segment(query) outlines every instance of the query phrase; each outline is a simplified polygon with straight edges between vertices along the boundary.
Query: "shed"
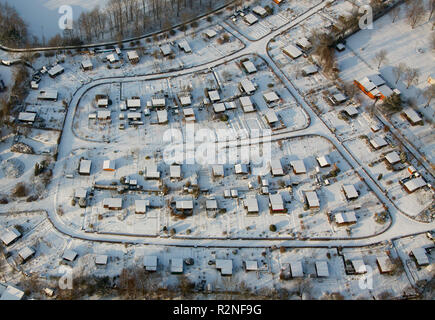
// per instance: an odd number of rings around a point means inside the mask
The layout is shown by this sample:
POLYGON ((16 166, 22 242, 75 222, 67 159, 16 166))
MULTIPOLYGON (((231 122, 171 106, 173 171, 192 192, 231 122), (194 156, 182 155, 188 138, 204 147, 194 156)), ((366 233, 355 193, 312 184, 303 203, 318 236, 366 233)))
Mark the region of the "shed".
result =
POLYGON ((74 195, 75 197, 80 199, 81 198, 86 198, 87 196, 87 192, 88 192, 87 188, 77 188, 74 195))
POLYGON ((127 103, 126 104, 128 109, 136 109, 141 108, 141 99, 139 97, 135 98, 127 99, 127 103))
POLYGON ((175 179, 181 179, 181 166, 179 165, 171 165, 170 168, 170 178, 175 179))
POLYGON ((156 164, 148 164, 146 168, 146 176, 144 176, 148 179, 159 179, 160 177, 160 172, 159 172, 156 164))
POLYGON ((216 259, 216 269, 220 270, 222 276, 231 276, 232 274, 232 270, 233 266, 232 264, 232 260, 228 259, 216 259))
POLYGON ((91 171, 92 161, 90 160, 83 159, 80 161, 79 170, 79 174, 82 175, 87 175, 89 176, 91 171))
POLYGON ((364 265, 364 261, 360 258, 355 258, 350 260, 354 270, 356 274, 362 274, 367 273, 367 269, 365 263, 364 265))
POLYGON ((424 248, 420 247, 419 247, 411 250, 412 257, 413 255, 416 260, 417 264, 417 265, 421 266, 428 265, 429 263, 429 259, 424 248))
POLYGON ((290 266, 291 274, 293 278, 299 277, 303 277, 304 276, 302 262, 298 260, 299 261, 290 261, 290 266))
POLYGON ((254 63, 248 60, 243 62, 243 66, 248 73, 251 74, 257 72, 257 68, 255 67, 254 63))
POLYGON ((339 225, 348 225, 353 224, 357 222, 357 219, 355 214, 353 211, 349 211, 349 212, 338 213, 334 216, 335 222, 339 225))
POLYGON ((303 37, 296 41, 296 45, 302 49, 304 50, 308 50, 311 49, 312 46, 310 41, 307 38, 303 37))
POLYGON ((171 267, 170 267, 172 275, 173 274, 179 274, 183 273, 184 265, 183 259, 181 258, 171 258, 171 267))
POLYGON ((109 110, 100 110, 97 112, 97 116, 98 120, 106 120, 111 119, 111 111, 109 110))
POLYGON ((106 171, 115 171, 116 167, 115 165, 115 161, 113 160, 105 160, 103 163, 103 170, 106 171))
POLYGON ((88 71, 93 69, 93 65, 90 59, 86 59, 81 62, 81 66, 84 71, 88 71))
POLYGON ((225 105, 224 103, 215 103, 217 104, 213 104, 213 108, 215 113, 221 113, 225 111, 226 110, 225 105))
POLYGON ((244 20, 248 25, 252 25, 256 23, 257 21, 258 23, 258 19, 254 14, 250 13, 244 16, 244 20))
POLYGON ((259 212, 258 202, 256 196, 254 195, 255 196, 250 196, 245 199, 244 201, 244 205, 247 210, 247 212, 248 214, 257 213, 259 212))
POLYGON ((358 198, 358 193, 354 185, 344 185, 343 184, 342 189, 345 195, 347 200, 350 200, 358 198))
POLYGON ((234 189, 232 189, 230 190, 231 194, 232 199, 233 198, 237 198, 238 196, 238 190, 234 189))
POLYGON ((248 271, 258 271, 258 262, 255 260, 248 260, 244 261, 245 266, 245 270, 248 271))
POLYGON ((224 102, 225 106, 226 109, 228 110, 232 110, 237 108, 237 106, 235 102, 233 101, 229 101, 231 102, 224 102))
POLYGON ((326 155, 318 157, 316 159, 321 168, 325 167, 329 167, 331 164, 329 157, 326 155))
POLYGON ((167 56, 171 54, 172 52, 172 50, 169 44, 165 44, 160 47, 161 53, 164 55, 162 56, 167 56))
POLYGON ((216 31, 212 29, 209 29, 205 31, 205 35, 210 39, 216 36, 217 34, 217 32, 216 31))
POLYGON ((270 194, 269 197, 269 201, 272 212, 283 212, 285 209, 282 197, 279 193, 275 193, 277 194, 270 194))
POLYGON ((149 200, 145 200, 139 199, 141 200, 135 200, 135 213, 138 214, 145 214, 147 210, 147 208, 150 204, 150 202, 149 200))
POLYGON ((248 174, 248 169, 246 164, 236 164, 235 167, 235 173, 238 174, 248 174))
POLYGON ((351 105, 349 106, 348 106, 344 108, 344 112, 346 112, 350 117, 354 117, 358 115, 358 111, 356 107, 352 105, 351 105))
POLYGON ((181 39, 183 40, 179 41, 178 45, 180 49, 181 49, 186 53, 191 53, 192 51, 192 50, 189 44, 186 39, 181 39))
POLYGON ((249 95, 253 94, 255 92, 256 88, 254 84, 248 79, 243 79, 240 83, 240 87, 242 91, 249 95))
POLYGON ((140 112, 128 112, 127 115, 127 119, 131 121, 140 121, 142 116, 140 112))
POLYGON ((134 51, 129 51, 127 52, 127 56, 129 60, 132 64, 134 64, 138 63, 140 59, 138 54, 137 52, 133 50, 134 51))
POLYGON ((261 17, 263 17, 267 16, 268 13, 263 7, 259 6, 255 6, 252 10, 253 12, 261 17))
POLYGON ((29 123, 34 123, 34 122, 36 118, 37 114, 33 112, 20 112, 18 118, 18 119, 20 122, 29 123))
POLYGON ((302 68, 302 72, 304 76, 308 76, 314 74, 318 72, 318 68, 316 66, 312 65, 309 65, 302 68))
POLYGON ((271 92, 264 93, 263 96, 264 100, 269 104, 271 103, 278 102, 280 100, 279 96, 273 91, 269 91, 271 92))
POLYGON ((62 257, 63 259, 71 262, 74 261, 78 254, 74 250, 68 249, 66 250, 65 250, 63 255, 62 257))
POLYGON ((401 161, 401 159, 397 152, 393 151, 389 153, 384 158, 392 165, 397 163, 401 161))
POLYGON ((106 97, 105 98, 101 98, 97 99, 97 105, 98 107, 107 108, 109 103, 109 99, 106 97))
POLYGON ((191 103, 191 97, 188 95, 182 95, 184 96, 180 96, 179 99, 182 106, 189 106, 191 103))
POLYGON ((18 254, 23 261, 26 261, 30 259, 35 253, 35 252, 32 248, 28 247, 23 247, 18 253, 18 254))
POLYGON ((193 200, 179 200, 177 201, 176 202, 176 209, 182 211, 189 211, 193 210, 193 205, 194 207, 193 200))
POLYGON ((119 61, 119 57, 117 53, 111 53, 113 54, 109 54, 107 57, 107 60, 111 63, 115 63, 119 61))
POLYGON ((275 176, 280 176, 284 175, 284 171, 282 166, 281 161, 280 159, 272 159, 270 162, 270 166, 272 175, 275 176))
POLYGON ((206 210, 216 210, 218 209, 217 200, 213 199, 209 199, 207 200, 206 201, 206 210))
POLYGON ((146 271, 156 271, 157 269, 158 264, 158 260, 157 256, 144 256, 143 260, 143 264, 146 271))
POLYGON ((212 169, 213 175, 213 176, 218 177, 224 177, 224 166, 222 165, 213 165, 212 169))
POLYGON ((306 169, 303 160, 293 160, 295 161, 291 161, 291 165, 295 174, 302 174, 306 173, 306 169))
POLYGON ((155 97, 151 99, 152 103, 152 106, 158 108, 164 108, 166 105, 166 99, 163 97, 155 97))
POLYGON ((108 260, 108 256, 106 255, 96 255, 95 257, 95 261, 96 265, 101 265, 99 266, 107 265, 108 260))
POLYGON ((411 193, 425 186, 426 184, 425 180, 421 177, 416 178, 412 179, 411 179, 404 184, 405 190, 410 193, 411 193))
POLYGON ((63 73, 65 71, 63 67, 60 65, 56 65, 47 71, 50 77, 54 78, 59 75, 63 73))
POLYGON ((168 115, 167 110, 158 110, 157 113, 158 123, 161 124, 166 124, 168 121, 168 115))
POLYGON ((393 271, 394 267, 394 266, 390 258, 385 254, 378 255, 376 259, 378 267, 381 274, 386 273, 393 271))
POLYGON ((320 206, 319 200, 315 191, 306 191, 305 193, 305 197, 307 201, 309 208, 319 208, 320 206))
POLYGON ((211 102, 213 103, 219 101, 221 100, 219 99, 221 99, 219 94, 217 90, 210 90, 209 92, 208 90, 208 95, 210 99, 211 102))
POLYGON ((315 264, 316 272, 318 277, 329 277, 329 274, 328 265, 327 261, 316 261, 315 264))
POLYGON ((183 111, 184 116, 186 121, 194 121, 196 120, 195 115, 193 108, 189 108, 191 107, 187 108, 184 108, 183 111))
POLYGON ((249 96, 243 96, 245 97, 240 97, 240 101, 242 108, 245 113, 254 112, 255 110, 252 102, 249 96))
POLYGON ((105 198, 103 201, 103 207, 110 210, 120 210, 122 209, 123 199, 121 198, 105 198))
POLYGON ((423 124, 423 120, 414 109, 408 108, 403 112, 403 116, 413 125, 423 124))
POLYGON ((380 137, 376 137, 370 140, 370 144, 374 147, 373 148, 377 150, 383 148, 381 147, 385 147, 387 144, 387 143, 384 138, 380 137))
POLYGON ((37 99, 40 100, 44 100, 57 101, 58 95, 58 91, 53 89, 46 89, 44 90, 40 90, 37 99))
POLYGON ((292 58, 293 59, 297 59, 300 55, 301 57, 302 53, 298 48, 291 44, 290 44, 282 49, 283 53, 292 58))
POLYGON ((346 95, 345 97, 342 93, 339 93, 332 95, 332 99, 335 104, 340 104, 346 101, 347 100, 346 95))
POLYGON ((272 126, 279 122, 279 119, 276 113, 272 110, 268 110, 265 115, 266 119, 266 120, 270 126, 272 126))

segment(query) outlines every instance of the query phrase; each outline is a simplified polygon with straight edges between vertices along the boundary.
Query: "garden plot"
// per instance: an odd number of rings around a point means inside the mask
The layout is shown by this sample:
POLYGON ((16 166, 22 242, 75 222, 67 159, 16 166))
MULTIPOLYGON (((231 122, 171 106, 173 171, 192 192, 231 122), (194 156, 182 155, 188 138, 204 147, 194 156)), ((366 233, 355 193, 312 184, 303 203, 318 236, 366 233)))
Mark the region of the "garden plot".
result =
POLYGON ((259 20, 259 21, 251 25, 245 22, 243 16, 237 15, 236 20, 230 19, 226 20, 230 25, 238 30, 242 35, 251 40, 258 40, 269 34, 271 32, 283 26, 322 2, 319 0, 303 0, 305 1, 289 2, 285 2, 279 6, 269 1, 257 1, 256 4, 250 5, 251 9, 258 5, 264 7, 267 5, 272 8, 274 14, 261 18, 256 16, 259 20))
POLYGON ((387 141, 391 141, 391 144, 376 151, 368 145, 367 139, 357 138, 348 140, 344 142, 352 154, 358 159, 365 169, 378 185, 399 208, 408 215, 417 216, 425 211, 432 203, 433 192, 427 188, 420 189, 411 193, 407 193, 403 186, 398 181, 411 176, 407 169, 411 164, 427 177, 425 170, 415 164, 415 159, 408 154, 406 163, 399 163, 391 166, 383 159, 386 154, 395 151, 399 156, 402 151, 398 147, 394 146, 396 143, 390 135, 386 135, 387 141))
MULTIPOLYGON (((350 48, 336 55, 340 69, 340 77, 346 82, 351 82, 356 79, 360 79, 368 75, 379 73, 391 87, 399 89, 403 98, 413 100, 416 110, 421 113, 426 124, 421 128, 414 127, 410 130, 399 125, 398 128, 418 150, 426 156, 433 163, 433 139, 428 136, 431 126, 428 122, 434 118, 435 111, 433 102, 426 108, 427 100, 422 93, 429 85, 427 81, 429 76, 435 73, 435 65, 433 61, 433 52, 429 43, 431 28, 430 23, 420 23, 412 30, 405 17, 404 5, 401 5, 402 10, 399 18, 393 24, 390 16, 386 15, 375 21, 373 30, 362 30, 348 38, 346 45, 350 48), (397 81, 393 71, 393 66, 397 66, 401 62, 419 71, 419 82, 411 84, 408 89, 404 75, 397 81), (382 64, 378 70, 374 59, 376 54, 383 49, 387 52, 387 61, 382 64), (424 145, 422 141, 428 142, 424 145), (396 44, 391 47, 391 43, 396 44)), ((364 96, 364 105, 371 105, 374 101, 364 96)), ((393 115, 392 120, 401 123, 398 115, 393 115)))
POLYGON ((426 234, 421 234, 398 239, 394 241, 399 255, 403 262, 404 262, 405 268, 409 271, 411 280, 413 283, 432 280, 434 276, 434 269, 435 259, 433 247, 434 245, 433 240, 429 239, 426 234), (417 248, 421 248, 426 249, 425 255, 428 260, 429 265, 417 265, 416 259, 410 256, 411 251, 417 248))
POLYGON ((53 154, 56 152, 58 144, 58 140, 60 136, 60 131, 42 130, 33 128, 29 130, 26 128, 21 128, 20 131, 22 134, 19 138, 19 142, 23 142, 27 145, 31 146, 35 153, 36 154, 53 154))

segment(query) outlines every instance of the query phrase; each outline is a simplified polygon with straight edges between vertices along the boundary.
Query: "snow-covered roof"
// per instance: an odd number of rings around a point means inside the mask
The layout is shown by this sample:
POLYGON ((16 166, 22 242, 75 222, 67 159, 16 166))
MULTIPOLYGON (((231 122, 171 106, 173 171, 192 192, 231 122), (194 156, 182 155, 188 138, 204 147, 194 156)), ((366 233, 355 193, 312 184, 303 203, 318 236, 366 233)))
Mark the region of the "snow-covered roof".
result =
POLYGON ((292 277, 303 277, 303 269, 302 262, 300 261, 290 261, 290 268, 292 277))
POLYGON ((383 147, 387 145, 387 143, 385 139, 381 137, 376 137, 370 140, 370 144, 376 149, 382 148, 383 147))
POLYGON ((271 92, 264 93, 263 96, 265 100, 267 103, 271 103, 279 101, 280 98, 279 97, 274 91, 269 91, 271 92))
POLYGON ((291 161, 291 166, 292 166, 295 173, 298 174, 306 173, 306 169, 303 160, 293 160, 295 161, 291 161))
POLYGON ((187 106, 191 104, 191 97, 188 95, 182 95, 184 96, 180 96, 179 98, 182 106, 187 106))
POLYGON ((130 120, 140 120, 142 115, 140 112, 128 112, 127 114, 127 118, 130 120))
POLYGON ((176 201, 176 209, 181 210, 192 210, 194 205, 193 204, 193 200, 180 200, 176 201))
POLYGON ((291 58, 295 59, 302 55, 302 53, 298 48, 291 44, 288 45, 282 49, 284 53, 291 57, 291 58))
POLYGON ((279 121, 278 117, 275 111, 271 110, 267 110, 266 114, 265 115, 266 119, 269 124, 273 124, 274 123, 279 122, 279 121))
POLYGON ((245 261, 246 271, 257 271, 258 269, 258 262, 255 260, 247 260, 245 261))
POLYGON ((157 269, 157 256, 144 256, 143 260, 143 264, 146 270, 149 271, 156 271, 157 269))
POLYGON ((89 174, 91 170, 92 161, 90 160, 83 159, 80 161, 79 172, 79 173, 84 174, 89 174))
POLYGON ((253 73, 257 72, 257 68, 255 67, 254 63, 248 60, 249 61, 244 61, 243 64, 244 67, 248 73, 253 73))
POLYGON ((313 74, 318 72, 318 68, 316 66, 312 65, 307 65, 309 66, 305 66, 302 70, 304 74, 309 75, 313 74))
POLYGON ((48 74, 52 77, 53 77, 63 72, 64 72, 64 68, 60 65, 55 65, 54 67, 48 70, 48 74))
POLYGON ((127 108, 140 108, 141 106, 141 99, 139 98, 130 98, 132 99, 127 99, 127 108))
POLYGON ((103 170, 114 171, 116 167, 115 162, 114 160, 105 160, 103 163, 103 170))
POLYGON ((373 83, 374 85, 378 87, 384 84, 385 84, 385 80, 379 75, 381 74, 375 74, 367 76, 367 79, 373 83))
POLYGON ((75 190, 75 197, 80 198, 86 198, 87 196, 87 190, 88 192, 87 188, 80 187, 75 190))
POLYGON ((257 22, 258 20, 258 18, 254 15, 252 13, 248 13, 250 14, 245 15, 244 20, 250 25, 251 25, 257 22))
POLYGON ((97 113, 98 120, 99 119, 103 119, 101 120, 109 119, 111 116, 111 111, 109 110, 99 110, 97 113))
POLYGON ((304 193, 306 194, 305 195, 309 206, 311 208, 319 207, 320 205, 319 200, 315 191, 308 191, 304 193))
POLYGON ((347 99, 342 93, 338 93, 333 95, 334 100, 338 102, 339 103, 341 103, 347 100, 347 99))
POLYGON ((160 178, 160 172, 159 172, 156 164, 148 164, 146 170, 146 177, 149 178, 153 179, 160 178))
POLYGON ((168 55, 172 53, 172 50, 169 44, 164 44, 166 45, 162 45, 160 48, 161 51, 164 56, 168 55))
POLYGON ((78 254, 74 250, 68 249, 66 250, 65 250, 63 255, 62 258, 68 261, 74 261, 78 254))
POLYGON ((56 100, 58 96, 58 91, 54 89, 45 89, 40 91, 38 96, 37 98, 41 100, 56 100))
POLYGON ((212 169, 214 177, 215 176, 224 176, 224 169, 223 165, 213 165, 212 169))
POLYGON ((171 165, 170 168, 170 177, 173 178, 181 178, 181 166, 179 165, 171 165))
POLYGON ((351 262, 355 271, 355 273, 359 274, 366 273, 367 271, 366 265, 365 265, 363 260, 360 258, 353 258, 355 259, 351 259, 351 262))
POLYGON ((135 200, 135 212, 138 213, 146 213, 147 208, 150 204, 150 202, 149 200, 145 200, 139 199, 141 200, 135 200))
POLYGON ((97 102, 98 107, 107 107, 109 102, 109 99, 107 98, 100 98, 102 99, 98 99, 97 102))
POLYGON ((421 177, 417 177, 419 178, 415 178, 408 181, 404 184, 405 188, 410 192, 413 192, 422 187, 426 185, 426 184, 425 180, 421 177))
POLYGON ((168 117, 167 110, 158 110, 157 112, 158 122, 161 123, 166 123, 168 121, 168 117))
POLYGON ((425 265, 429 264, 429 259, 424 248, 420 247, 416 248, 415 248, 411 251, 417 261, 418 265, 425 265))
POLYGON ((319 277, 329 277, 329 274, 328 265, 327 261, 316 261, 315 263, 317 275, 319 277))
POLYGON ((163 98, 152 98, 152 103, 153 107, 165 107, 166 105, 166 99, 162 97, 163 98))
POLYGON ((354 185, 343 185, 343 187, 342 187, 347 199, 353 199, 358 198, 358 193, 354 185))
POLYGON ((81 64, 84 69, 93 68, 93 65, 90 59, 86 59, 82 61, 81 64))
POLYGON ((270 201, 272 211, 280 211, 284 210, 284 204, 281 195, 278 193, 274 194, 270 194, 269 197, 269 203, 270 201))
POLYGON ((115 209, 122 208, 123 199, 121 198, 105 198, 103 201, 103 207, 106 207, 110 209, 115 209))
POLYGON ((238 197, 238 190, 234 189, 231 189, 230 194, 231 192, 231 197, 235 198, 238 197))
POLYGON ((244 92, 247 92, 245 93, 249 94, 253 93, 256 89, 253 83, 248 79, 243 79, 240 84, 241 84, 242 87, 244 92))
POLYGON ((331 164, 331 163, 328 156, 326 155, 318 157, 316 159, 320 166, 320 167, 324 167, 332 165, 331 164))
POLYGON ((246 96, 242 97, 240 97, 240 102, 244 112, 247 113, 247 112, 251 112, 255 111, 251 100, 250 97, 246 96))
POLYGON ((213 106, 215 113, 225 112, 224 111, 226 110, 225 105, 224 103, 215 103, 217 104, 213 104, 213 106))
POLYGON ((136 60, 139 59, 139 56, 136 51, 132 50, 134 51, 129 51, 127 52, 127 56, 130 61, 132 60, 136 60))
POLYGON ((338 213, 334 216, 335 221, 337 224, 352 223, 356 223, 357 221, 357 219, 355 213, 352 211, 348 212, 338 213))
POLYGON ((117 53, 112 53, 107 56, 107 61, 108 59, 110 63, 113 63, 119 61, 119 57, 117 53))
POLYGON ((229 101, 231 102, 226 102, 224 103, 227 110, 236 109, 237 107, 236 103, 233 101, 229 101))
POLYGON ((349 116, 354 116, 358 114, 358 111, 356 107, 352 105, 345 107, 344 110, 349 116))
POLYGON ((183 111, 184 116, 186 120, 187 121, 195 121, 195 114, 193 108, 189 108, 191 107, 188 108, 184 108, 183 111))
POLYGON ((378 90, 383 96, 388 97, 392 95, 394 93, 392 89, 386 85, 384 85, 386 84, 382 85, 377 88, 378 90))
POLYGON ((386 159, 390 164, 394 164, 400 162, 400 157, 396 151, 393 151, 389 153, 385 156, 386 159))
POLYGON ((270 166, 272 174, 272 175, 277 176, 284 175, 283 166, 282 168, 281 160, 279 159, 272 159, 270 162, 270 166))
POLYGON ((24 295, 24 292, 10 285, 9 284, 3 293, 0 298, 0 300, 21 300, 24 295))
POLYGON ((32 248, 28 247, 23 247, 18 253, 19 256, 24 260, 26 260, 34 254, 35 252, 32 248))
POLYGON ((405 115, 409 118, 412 123, 417 123, 421 121, 422 119, 415 110, 411 108, 408 108, 404 110, 405 115))
POLYGON ((258 202, 256 196, 248 196, 244 201, 244 205, 247 209, 248 213, 256 213, 259 211, 258 202))
POLYGON ((98 265, 106 265, 108 260, 108 256, 106 255, 96 255, 95 258, 95 263, 98 265))
POLYGON ((192 50, 189 44, 186 39, 182 39, 178 44, 181 49, 185 52, 187 53, 191 53, 192 51, 192 50))
POLYGON ((212 90, 208 91, 208 93, 209 97, 212 102, 215 102, 220 100, 220 96, 217 90, 212 90))
POLYGON ((377 262, 380 268, 381 272, 388 272, 392 271, 394 267, 391 260, 390 259, 386 254, 382 254, 382 255, 377 256, 377 262))
POLYGON ((217 201, 214 199, 208 199, 210 200, 206 200, 206 209, 210 210, 214 210, 218 208, 217 205, 217 201))
POLYGON ((208 38, 212 38, 216 36, 217 34, 217 32, 216 31, 212 29, 209 29, 205 31, 205 35, 206 34, 208 38))
POLYGON ((232 260, 228 259, 216 259, 216 269, 220 269, 222 275, 232 275, 232 260))
POLYGON ((263 16, 267 15, 267 11, 262 7, 260 6, 256 6, 251 10, 255 13, 261 16, 263 16))
POLYGON ((246 174, 248 173, 248 169, 246 164, 236 164, 235 167, 235 173, 238 174, 246 174))
POLYGON ((171 258, 171 273, 183 273, 183 269, 184 265, 183 260, 182 258, 171 258))
POLYGON ((19 121, 28 122, 34 122, 37 114, 32 112, 20 112, 18 118, 19 121))
POLYGON ((298 39, 296 43, 301 47, 305 49, 308 49, 312 47, 310 46, 312 46, 310 42, 307 38, 303 37, 299 39, 298 39))

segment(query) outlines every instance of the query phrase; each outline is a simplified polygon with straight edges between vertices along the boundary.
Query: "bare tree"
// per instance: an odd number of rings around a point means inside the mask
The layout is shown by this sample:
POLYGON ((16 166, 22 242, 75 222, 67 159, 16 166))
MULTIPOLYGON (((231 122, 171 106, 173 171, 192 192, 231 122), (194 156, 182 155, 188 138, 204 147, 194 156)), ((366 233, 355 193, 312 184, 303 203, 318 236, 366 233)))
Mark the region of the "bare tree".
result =
POLYGON ((377 68, 379 69, 382 63, 386 62, 387 60, 387 51, 383 49, 376 53, 374 60, 378 63, 378 64, 377 68))
POLYGON ((427 100, 426 106, 428 106, 435 97, 435 84, 433 84, 431 85, 425 89, 423 94, 424 96, 427 100))
POLYGON ((420 22, 423 17, 425 13, 425 9, 423 4, 421 0, 414 0, 407 3, 407 11, 406 15, 408 22, 410 25, 413 30, 419 21, 420 22))
POLYGON ((411 68, 413 67, 408 67, 405 71, 405 78, 407 85, 407 89, 413 84, 415 83, 416 84, 418 83, 418 79, 420 74, 418 70, 419 69, 411 68))
POLYGON ((404 63, 399 63, 398 65, 393 67, 392 70, 393 74, 395 78, 395 83, 396 85, 406 70, 407 69, 407 65, 404 63))
POLYGON ((397 5, 393 8, 392 8, 390 12, 390 16, 392 17, 392 22, 394 23, 399 16, 400 16, 401 8, 401 7, 397 5))
POLYGON ((429 13, 429 17, 428 20, 429 22, 432 17, 432 16, 435 11, 435 0, 429 0, 428 3, 428 7, 427 9, 429 13))

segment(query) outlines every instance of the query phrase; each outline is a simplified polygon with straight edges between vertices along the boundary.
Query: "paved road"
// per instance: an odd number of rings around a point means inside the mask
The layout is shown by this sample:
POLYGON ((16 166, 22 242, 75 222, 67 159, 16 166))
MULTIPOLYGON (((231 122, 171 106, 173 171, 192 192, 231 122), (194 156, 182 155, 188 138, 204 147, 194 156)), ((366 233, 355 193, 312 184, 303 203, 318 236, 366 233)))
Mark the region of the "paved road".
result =
MULTIPOLYGON (((55 166, 53 184, 57 188, 53 196, 33 204, 20 203, 20 210, 24 210, 37 207, 46 211, 51 222, 57 230, 72 237, 86 240, 122 243, 149 244, 175 246, 202 247, 269 247, 274 245, 294 247, 365 246, 434 229, 435 223, 427 224, 417 222, 402 214, 391 202, 335 136, 313 111, 290 82, 267 54, 267 45, 269 41, 283 31, 291 28, 305 20, 323 8, 329 1, 324 1, 288 24, 274 31, 260 41, 249 41, 226 24, 225 29, 241 39, 247 47, 238 52, 216 61, 204 65, 182 70, 158 74, 127 77, 117 77, 100 79, 84 85, 76 91, 72 99, 66 116, 64 129, 59 147, 58 160, 55 166), (75 137, 73 130, 73 122, 75 110, 79 103, 82 96, 91 88, 97 85, 112 83, 153 80, 163 78, 176 77, 209 69, 248 54, 256 54, 262 57, 280 78, 306 112, 311 118, 310 126, 302 131, 294 132, 287 132, 274 135, 273 139, 286 139, 303 135, 319 135, 328 139, 353 167, 388 208, 392 219, 391 227, 384 232, 375 236, 359 239, 311 240, 269 239, 252 239, 248 240, 228 239, 192 239, 130 236, 87 233, 65 224, 56 212, 60 181, 64 177, 63 167, 69 159, 75 137)), ((102 142, 94 142, 94 146, 108 146, 102 142)))

